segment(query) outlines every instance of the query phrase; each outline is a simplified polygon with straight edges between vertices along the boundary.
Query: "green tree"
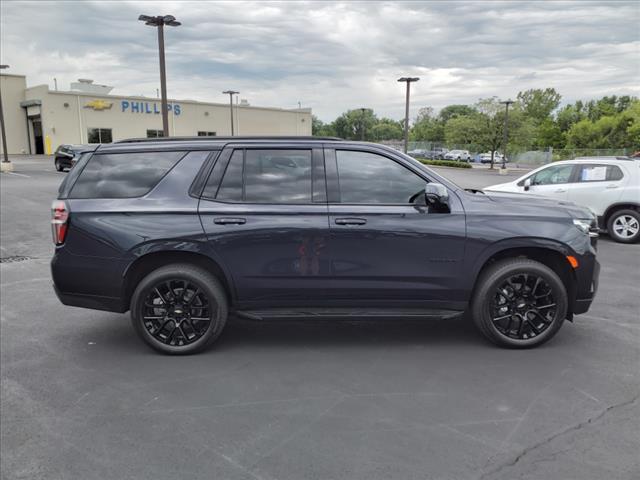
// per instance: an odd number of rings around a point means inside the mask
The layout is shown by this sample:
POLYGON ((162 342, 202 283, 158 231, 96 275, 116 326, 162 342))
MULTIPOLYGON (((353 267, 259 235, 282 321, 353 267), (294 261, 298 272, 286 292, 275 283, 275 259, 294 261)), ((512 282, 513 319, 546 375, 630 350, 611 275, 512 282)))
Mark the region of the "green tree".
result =
POLYGON ((482 134, 481 127, 483 120, 482 116, 476 112, 471 115, 460 116, 456 116, 448 120, 444 127, 445 140, 448 145, 464 145, 477 143, 482 134))
POLYGON ((438 119, 445 124, 452 118, 459 117, 470 116, 478 112, 473 106, 465 105, 450 105, 445 107, 439 112, 438 119))
POLYGON ((537 128, 535 145, 539 148, 545 148, 549 147, 558 148, 564 148, 565 142, 565 137, 558 123, 549 118, 543 121, 537 128))
POLYGON ((382 118, 372 127, 369 135, 374 141, 393 140, 399 140, 403 138, 403 127, 402 123, 388 118, 382 118))
POLYGON ((517 99, 521 106, 524 114, 537 122, 541 122, 550 117, 551 113, 558 108, 562 96, 553 88, 546 88, 544 89, 531 89, 517 93, 517 99))
POLYGON ((420 109, 419 113, 413 125, 410 130, 410 139, 416 141, 444 142, 444 123, 434 116, 433 108, 429 107, 425 107, 420 109))

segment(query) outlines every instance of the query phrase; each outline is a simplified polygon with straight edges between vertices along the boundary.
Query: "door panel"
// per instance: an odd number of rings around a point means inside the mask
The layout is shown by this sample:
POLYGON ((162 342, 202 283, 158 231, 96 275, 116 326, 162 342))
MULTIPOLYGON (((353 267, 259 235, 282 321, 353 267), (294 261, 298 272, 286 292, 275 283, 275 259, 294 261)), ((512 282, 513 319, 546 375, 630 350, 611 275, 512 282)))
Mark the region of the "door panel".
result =
POLYGON ((438 308, 450 308, 453 304, 466 302, 465 294, 459 287, 466 235, 465 216, 460 202, 455 193, 450 192, 450 213, 433 213, 425 203, 405 204, 373 204, 374 201, 402 201, 405 197, 412 198, 417 185, 423 191, 428 180, 389 157, 358 159, 359 173, 365 185, 357 186, 358 179, 348 167, 348 162, 340 162, 340 152, 325 151, 329 197, 329 213, 331 272, 331 293, 334 297, 376 303, 396 302, 407 306, 411 305, 438 308), (349 204, 339 203, 342 197, 355 203, 349 204), (367 201, 367 204, 356 204, 355 201, 367 201), (340 200, 335 197, 335 192, 341 195, 340 200))
POLYGON ((614 165, 606 165, 586 164, 578 166, 577 182, 572 184, 568 196, 569 200, 579 205, 584 206, 589 208, 598 215, 603 215, 608 207, 619 201, 622 195, 623 189, 628 180, 628 175, 623 174, 622 170, 618 167, 614 165))
POLYGON ((576 166, 571 164, 553 165, 539 171, 530 177, 531 181, 531 185, 528 192, 529 193, 552 198, 562 201, 568 199, 569 191, 572 187, 575 180, 575 174, 576 166))
POLYGON ((300 301, 308 303, 322 298, 329 279, 329 262, 326 256, 328 240, 328 213, 321 150, 302 149, 307 153, 300 154, 301 146, 296 146, 296 153, 270 149, 253 145, 249 148, 235 147, 235 154, 225 150, 218 160, 227 164, 215 165, 204 193, 218 198, 202 198, 199 205, 199 213, 210 246, 223 260, 234 281, 238 300, 247 305, 272 306, 286 306, 291 302, 300 301), (309 182, 306 199, 300 199, 304 191, 299 185, 285 190, 278 182, 285 184, 295 177, 298 183, 305 183, 311 174, 314 188, 309 182), (264 203, 273 195, 281 202, 290 200, 287 191, 301 201, 308 201, 307 204, 264 203), (306 154, 312 157, 312 165, 307 162, 306 154), (321 202, 313 203, 312 199, 322 198, 321 202), (240 177, 227 177, 227 173, 240 177), (241 162, 240 167, 231 162, 241 162), (220 201, 221 196, 228 201, 220 201))

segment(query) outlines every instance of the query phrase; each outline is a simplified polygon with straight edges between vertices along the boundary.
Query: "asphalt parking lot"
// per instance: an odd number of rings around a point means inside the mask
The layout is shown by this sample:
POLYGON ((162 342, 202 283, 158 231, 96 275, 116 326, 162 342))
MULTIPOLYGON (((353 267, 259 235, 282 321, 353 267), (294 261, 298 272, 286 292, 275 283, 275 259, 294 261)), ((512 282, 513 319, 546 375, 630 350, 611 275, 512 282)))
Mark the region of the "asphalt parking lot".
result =
MULTIPOLYGON (((590 311, 565 324, 554 340, 535 350, 511 351, 489 346, 465 318, 443 321, 231 322, 214 348, 193 357, 168 357, 155 354, 136 338, 127 316, 61 306, 52 290, 48 264, 53 250, 50 231, 50 205, 64 174, 54 172, 50 159, 42 158, 15 158, 15 174, 1 174, 1 258, 23 256, 29 258, 0 264, 2 305, 0 329, 1 407, 1 478, 6 479, 351 479, 628 479, 640 477, 640 245, 619 245, 602 236, 599 247, 600 290, 590 311)), ((507 180, 489 171, 438 169, 461 186, 477 188, 507 180)))

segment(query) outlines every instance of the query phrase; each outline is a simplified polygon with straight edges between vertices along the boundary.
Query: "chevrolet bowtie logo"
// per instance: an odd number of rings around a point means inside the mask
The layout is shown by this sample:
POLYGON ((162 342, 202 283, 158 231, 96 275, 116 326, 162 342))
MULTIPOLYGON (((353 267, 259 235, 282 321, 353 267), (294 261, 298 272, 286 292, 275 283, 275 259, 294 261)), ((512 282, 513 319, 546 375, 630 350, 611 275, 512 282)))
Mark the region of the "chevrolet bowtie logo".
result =
POLYGON ((111 109, 113 105, 113 103, 104 101, 105 100, 94 100, 84 105, 84 108, 90 108, 98 111, 107 109, 111 109))

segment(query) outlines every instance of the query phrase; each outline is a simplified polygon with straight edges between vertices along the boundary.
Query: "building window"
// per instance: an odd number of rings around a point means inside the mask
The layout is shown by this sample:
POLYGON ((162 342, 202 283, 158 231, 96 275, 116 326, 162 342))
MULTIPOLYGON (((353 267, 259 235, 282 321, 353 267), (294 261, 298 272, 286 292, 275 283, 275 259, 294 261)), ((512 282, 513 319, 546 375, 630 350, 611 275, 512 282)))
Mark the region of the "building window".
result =
POLYGON ((155 138, 164 137, 164 133, 163 130, 161 130, 147 129, 146 134, 147 138, 155 138))
POLYGON ((99 143, 112 143, 112 129, 100 128, 88 128, 88 143, 92 144, 99 143))
POLYGON ((216 136, 217 134, 216 132, 198 131, 197 135, 200 136, 216 136))

